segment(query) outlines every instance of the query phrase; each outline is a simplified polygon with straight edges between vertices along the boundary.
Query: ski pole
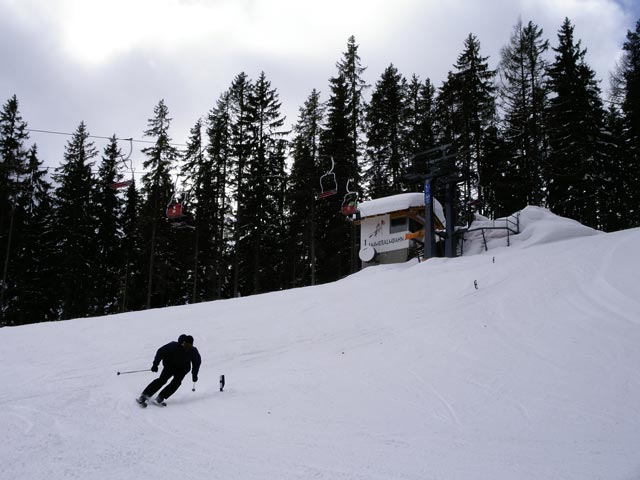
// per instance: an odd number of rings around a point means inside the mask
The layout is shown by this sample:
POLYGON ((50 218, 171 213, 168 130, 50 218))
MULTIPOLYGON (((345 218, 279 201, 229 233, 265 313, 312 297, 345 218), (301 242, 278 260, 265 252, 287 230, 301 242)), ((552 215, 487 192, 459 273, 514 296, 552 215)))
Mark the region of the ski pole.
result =
POLYGON ((194 381, 193 383, 192 392, 195 392, 196 391, 195 386, 196 385, 194 381))
POLYGON ((117 374, 118 376, 122 374, 126 374, 137 373, 143 372, 150 371, 150 369, 144 369, 146 370, 142 370, 126 371, 122 372, 118 371, 117 374))

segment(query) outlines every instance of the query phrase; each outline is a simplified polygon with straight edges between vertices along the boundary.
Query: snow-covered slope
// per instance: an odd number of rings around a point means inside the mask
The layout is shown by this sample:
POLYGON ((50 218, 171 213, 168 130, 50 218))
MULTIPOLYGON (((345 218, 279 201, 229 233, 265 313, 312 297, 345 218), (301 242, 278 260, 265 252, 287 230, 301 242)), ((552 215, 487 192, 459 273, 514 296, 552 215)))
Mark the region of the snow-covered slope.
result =
POLYGON ((640 479, 640 287, 638 283, 640 228, 606 235, 531 206, 521 213, 521 234, 511 238, 511 247, 497 239, 488 252, 460 257, 369 268, 333 284, 198 305, 97 318, 0 329, 0 439, 0 479, 235 479, 445 479, 449 480, 640 479), (165 408, 140 409, 133 399, 154 376, 151 372, 117 376, 116 371, 149 368, 156 348, 185 332, 193 335, 204 360, 195 393, 188 379, 165 408), (218 392, 218 374, 226 374, 226 391, 218 392))

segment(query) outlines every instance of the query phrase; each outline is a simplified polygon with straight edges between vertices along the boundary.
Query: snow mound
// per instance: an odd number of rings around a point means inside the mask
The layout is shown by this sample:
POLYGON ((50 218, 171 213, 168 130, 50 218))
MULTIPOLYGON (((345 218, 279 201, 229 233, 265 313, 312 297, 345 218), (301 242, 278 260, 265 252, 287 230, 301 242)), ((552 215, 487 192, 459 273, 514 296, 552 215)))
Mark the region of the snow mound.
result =
POLYGON ((514 244, 519 245, 524 248, 533 246, 600 234, 604 233, 584 225, 574 220, 556 215, 544 207, 528 206, 520 212, 520 233, 513 237, 514 244))
POLYGON ((508 246, 519 248, 524 248, 599 234, 603 233, 586 226, 574 220, 556 215, 544 207, 528 206, 522 210, 510 216, 491 220, 478 214, 465 234, 462 248, 464 256, 480 254, 486 251, 508 246))

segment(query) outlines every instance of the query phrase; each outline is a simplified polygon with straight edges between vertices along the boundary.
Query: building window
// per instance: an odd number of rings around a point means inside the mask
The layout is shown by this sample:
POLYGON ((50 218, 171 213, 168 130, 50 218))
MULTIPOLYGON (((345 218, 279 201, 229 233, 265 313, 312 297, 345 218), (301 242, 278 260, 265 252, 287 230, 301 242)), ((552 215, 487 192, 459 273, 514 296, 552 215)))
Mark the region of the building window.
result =
POLYGON ((392 218, 390 221, 390 232, 391 234, 395 233, 408 231, 407 224, 407 217, 398 217, 396 218, 392 218))

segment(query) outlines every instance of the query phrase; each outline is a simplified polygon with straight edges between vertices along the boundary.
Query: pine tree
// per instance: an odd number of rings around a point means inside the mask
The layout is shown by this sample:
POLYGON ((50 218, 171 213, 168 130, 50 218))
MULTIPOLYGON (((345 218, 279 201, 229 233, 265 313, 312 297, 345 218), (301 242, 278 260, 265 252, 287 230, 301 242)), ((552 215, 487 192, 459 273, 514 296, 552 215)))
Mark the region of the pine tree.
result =
POLYGON ((147 299, 147 272, 145 268, 147 256, 144 246, 143 226, 141 214, 141 198, 134 181, 126 188, 122 218, 122 248, 124 265, 118 282, 119 288, 118 295, 119 311, 123 312, 128 311, 145 309, 147 299))
MULTIPOLYGON (((343 180, 344 192, 343 202, 347 202, 347 192, 354 192, 361 197, 363 193, 363 187, 361 183, 361 172, 362 168, 361 161, 364 126, 364 117, 366 109, 364 98, 364 91, 369 87, 362 77, 366 67, 362 66, 356 42, 354 36, 350 36, 347 43, 347 50, 343 55, 342 60, 337 63, 338 75, 343 77, 347 88, 347 99, 346 108, 348 128, 347 145, 344 168, 346 169, 343 180)), ((359 241, 357 235, 358 231, 352 222, 348 226, 348 247, 343 254, 349 263, 349 273, 353 273, 359 269, 359 260, 357 254, 359 246, 359 241)))
POLYGON ((147 157, 143 164, 145 171, 142 180, 143 197, 142 212, 143 243, 146 247, 145 256, 147 260, 147 295, 145 307, 162 306, 178 303, 176 296, 180 296, 180 292, 176 291, 175 282, 179 282, 180 277, 175 270, 175 260, 174 255, 179 246, 175 242, 176 232, 172 231, 165 217, 167 206, 176 192, 171 180, 170 173, 179 156, 177 149, 172 145, 169 131, 171 120, 168 109, 163 100, 160 100, 154 111, 154 117, 148 120, 148 128, 144 134, 155 139, 154 145, 141 150, 147 157))
POLYGON ((51 194, 52 187, 47 178, 47 169, 42 166, 43 162, 38 159, 37 147, 34 145, 27 153, 27 165, 28 177, 25 181, 25 188, 20 198, 20 211, 24 213, 24 224, 16 251, 16 264, 21 266, 16 273, 16 295, 9 319, 11 324, 21 324, 57 320, 59 302, 56 292, 59 287, 55 277, 54 264, 56 248, 56 238, 54 228, 53 200, 51 194))
POLYGON ((377 198, 401 193, 405 189, 404 174, 404 160, 407 156, 405 149, 405 131, 407 126, 406 113, 406 81, 394 66, 390 65, 385 70, 376 85, 366 112, 366 121, 368 133, 367 144, 367 163, 369 167, 365 176, 368 184, 368 193, 371 198, 377 198))
POLYGON ((364 90, 368 87, 361 77, 366 67, 362 67, 355 38, 351 36, 348 40, 347 49, 342 58, 336 65, 337 75, 329 79, 331 92, 327 105, 327 121, 321 137, 321 156, 327 164, 333 159, 335 163, 335 173, 339 189, 338 194, 327 198, 318 204, 317 215, 318 236, 317 271, 319 282, 331 281, 358 270, 357 247, 358 243, 357 232, 354 225, 346 222, 340 212, 342 204, 347 198, 347 188, 362 197, 361 172, 362 135, 364 124, 365 103, 363 97, 364 90))
POLYGON ((467 196, 477 194, 479 203, 483 201, 480 189, 472 189, 472 180, 474 172, 483 183, 483 167, 482 162, 484 153, 482 147, 486 130, 494 124, 496 112, 495 107, 495 90, 494 81, 495 71, 490 70, 487 62, 488 58, 480 55, 480 41, 471 33, 464 42, 465 49, 458 58, 455 73, 458 98, 458 109, 454 118, 454 128, 457 132, 457 143, 460 151, 465 152, 463 165, 463 169, 472 173, 465 185, 465 192, 467 196))
POLYGON ((190 187, 188 195, 193 206, 194 220, 193 224, 195 241, 194 248, 193 264, 190 268, 192 280, 192 289, 190 297, 192 303, 198 302, 205 298, 202 289, 202 280, 206 275, 206 261, 207 243, 211 236, 211 208, 213 201, 211 194, 212 175, 211 162, 205 160, 202 131, 203 123, 201 118, 196 123, 191 130, 183 157, 184 162, 181 171, 190 187))
POLYGON ((215 299, 231 295, 229 291, 229 266, 231 255, 232 226, 229 221, 232 202, 231 198, 232 182, 228 178, 232 170, 231 94, 227 91, 218 99, 216 106, 209 112, 207 134, 209 141, 207 149, 207 156, 210 163, 211 176, 210 193, 211 205, 198 205, 201 209, 199 213, 210 222, 211 234, 209 241, 209 259, 207 263, 206 282, 211 292, 206 298, 215 299))
POLYGON ((118 301, 119 285, 121 276, 125 266, 122 245, 122 207, 123 201, 114 186, 123 179, 119 167, 125 158, 118 144, 117 137, 113 135, 104 150, 101 163, 98 170, 95 200, 97 223, 96 245, 98 253, 95 272, 96 284, 95 314, 100 315, 118 312, 120 308, 118 301))
POLYGON ((417 153, 427 150, 435 146, 436 137, 435 98, 435 89, 430 80, 426 79, 423 84, 415 74, 414 74, 408 84, 407 88, 405 110, 405 117, 407 123, 405 137, 405 144, 404 148, 409 158, 417 153))
POLYGON ((290 276, 288 285, 292 287, 311 285, 316 285, 316 195, 322 191, 319 153, 321 128, 324 116, 324 106, 320 99, 320 93, 314 88, 300 110, 298 120, 293 130, 294 134, 291 147, 291 154, 293 161, 286 198, 288 209, 287 237, 289 241, 287 270, 290 276))
POLYGON ((599 227, 598 179, 607 164, 604 154, 602 132, 604 124, 604 113, 598 85, 595 79, 595 73, 585 62, 585 50, 581 49, 580 41, 575 42, 573 33, 574 27, 566 18, 558 34, 559 45, 553 49, 556 53, 555 59, 548 71, 550 90, 553 94, 547 111, 550 151, 546 169, 548 192, 548 205, 555 214, 572 218, 592 227, 599 227))
POLYGON ((628 31, 626 41, 623 46, 622 91, 622 110, 624 118, 624 137, 629 149, 629 156, 627 164, 623 166, 624 170, 624 186, 626 193, 625 211, 624 216, 625 220, 624 225, 628 227, 634 227, 640 225, 640 175, 640 19, 634 31, 628 31))
POLYGON ((322 161, 322 168, 328 171, 330 159, 334 160, 335 166, 334 170, 339 189, 337 194, 318 201, 316 210, 317 228, 316 274, 318 283, 322 283, 336 280, 350 273, 352 268, 350 251, 351 229, 341 213, 341 208, 345 193, 346 184, 352 171, 348 162, 347 154, 352 143, 350 135, 350 128, 348 104, 348 87, 343 76, 339 75, 329 80, 331 92, 327 105, 326 122, 320 136, 320 157, 322 161))
POLYGON ((344 160, 347 168, 347 178, 352 179, 354 188, 360 190, 360 178, 361 168, 360 164, 361 148, 361 136, 364 129, 364 118, 366 107, 363 96, 368 86, 362 76, 367 67, 362 67, 357 45, 354 36, 350 36, 347 43, 347 51, 343 53, 343 57, 337 64, 338 74, 343 77, 347 89, 346 104, 346 111, 348 126, 346 151, 344 160))
POLYGON ((497 189, 510 189, 511 201, 508 206, 511 212, 522 209, 527 205, 542 205, 544 194, 542 179, 542 167, 544 163, 545 148, 544 135, 544 113, 547 95, 545 81, 545 74, 547 66, 544 56, 549 47, 548 41, 542 39, 543 31, 530 21, 525 27, 520 20, 515 27, 508 45, 502 49, 500 67, 501 84, 500 95, 504 112, 505 135, 508 147, 507 156, 508 162, 505 166, 506 180, 505 185, 497 185, 497 189))
POLYGON ((455 66, 456 72, 449 72, 448 77, 440 89, 437 108, 439 139, 440 144, 452 144, 460 154, 459 166, 468 176, 463 186, 457 212, 465 208, 464 200, 475 198, 486 213, 490 213, 490 206, 483 203, 483 189, 494 189, 490 182, 492 178, 491 174, 497 166, 486 163, 495 156, 489 157, 484 150, 487 145, 491 144, 486 137, 496 126, 495 89, 494 80, 495 72, 489 69, 488 58, 480 55, 480 41, 471 33, 465 40, 463 52, 459 55, 455 66))
POLYGON ((603 135, 605 135, 604 150, 605 156, 608 160, 606 172, 602 172, 598 186, 600 190, 600 227, 606 231, 616 231, 630 227, 629 220, 629 213, 633 214, 634 209, 638 207, 636 203, 629 203, 632 190, 628 188, 629 175, 628 168, 630 161, 630 153, 625 141, 625 120, 622 114, 615 105, 611 105, 607 112, 605 119, 605 127, 603 135))
POLYGON ((61 304, 60 308, 62 320, 90 315, 94 303, 95 281, 95 264, 98 253, 96 246, 96 234, 97 226, 93 187, 94 183, 91 171, 93 164, 91 160, 98 154, 88 132, 85 124, 82 121, 65 147, 64 160, 61 166, 57 168, 53 177, 57 185, 55 192, 56 227, 58 248, 56 265, 61 304))
MULTIPOLYGON (((405 173, 410 173, 416 175, 424 175, 427 171, 426 165, 422 162, 414 162, 413 160, 416 154, 426 151, 436 146, 437 138, 437 113, 435 93, 435 89, 431 82, 428 78, 423 82, 414 74, 406 87, 406 98, 404 115, 406 124, 404 133, 403 144, 405 155, 405 173)), ((424 185, 423 180, 414 180, 407 182, 408 190, 423 191, 424 185)))
POLYGON ((281 265, 283 249, 281 244, 283 235, 281 207, 283 203, 282 197, 284 181, 284 163, 283 146, 280 141, 286 133, 281 129, 285 121, 280 112, 281 106, 277 93, 262 71, 250 94, 248 108, 252 114, 250 126, 253 148, 246 164, 246 182, 241 206, 245 225, 244 231, 239 243, 236 247, 240 254, 241 270, 247 273, 244 282, 248 293, 262 293, 268 286, 277 288, 277 284, 273 280, 281 270, 281 265))
POLYGON ((15 262, 15 252, 18 238, 23 227, 24 216, 19 207, 20 196, 24 191, 24 183, 27 176, 27 148, 25 144, 28 138, 26 130, 27 126, 20 113, 17 99, 15 95, 7 101, 0 113, 0 229, 0 249, 2 253, 3 265, 2 281, 0 285, 0 311, 3 325, 7 320, 7 314, 11 307, 12 301, 18 294, 15 278, 17 273, 16 268, 20 268, 19 264, 15 262))
POLYGON ((255 141, 251 125, 254 120, 254 113, 250 108, 249 99, 253 89, 252 83, 243 71, 234 80, 229 91, 231 121, 230 126, 231 137, 230 141, 232 160, 230 173, 234 182, 232 201, 236 206, 233 238, 232 293, 234 297, 238 296, 242 293, 247 293, 252 287, 246 282, 250 272, 246 271, 246 264, 241 257, 240 245, 245 241, 249 221, 245 216, 245 208, 248 184, 246 178, 249 160, 255 146, 255 141))

